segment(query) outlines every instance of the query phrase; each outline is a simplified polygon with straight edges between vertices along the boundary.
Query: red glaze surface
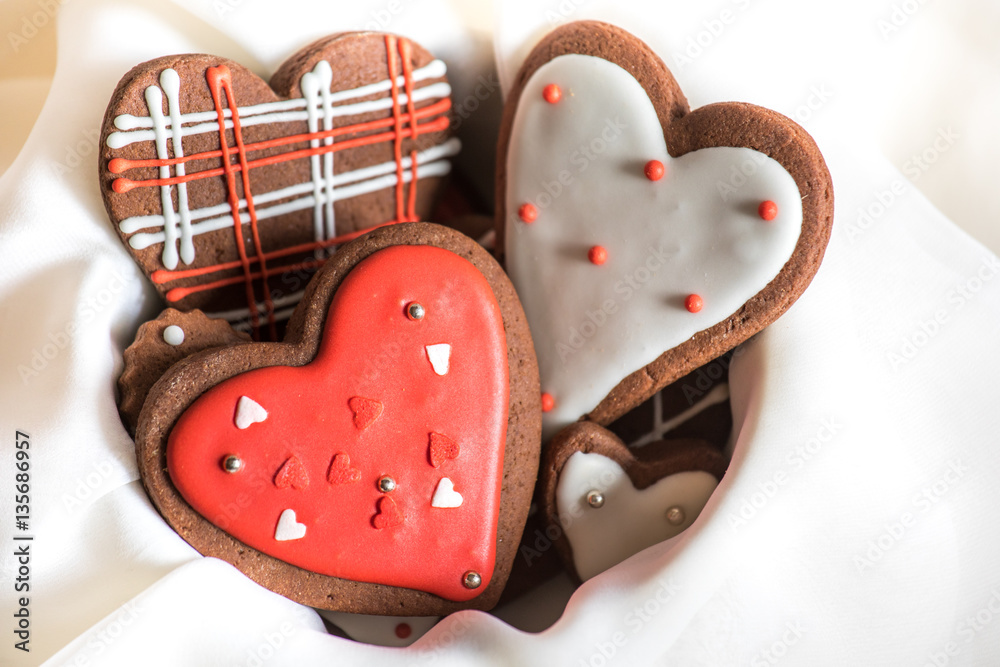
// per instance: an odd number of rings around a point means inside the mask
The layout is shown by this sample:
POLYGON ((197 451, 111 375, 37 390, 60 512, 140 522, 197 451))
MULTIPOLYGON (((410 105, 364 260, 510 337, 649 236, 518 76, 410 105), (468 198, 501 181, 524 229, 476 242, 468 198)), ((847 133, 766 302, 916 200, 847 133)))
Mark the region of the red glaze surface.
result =
POLYGON ((210 521, 253 548, 307 570, 347 579, 422 590, 456 602, 471 599, 489 583, 494 567, 509 395, 506 341, 500 309, 486 279, 468 261, 444 249, 427 246, 395 246, 374 253, 351 270, 332 299, 317 357, 305 367, 267 367, 240 374, 208 390, 178 419, 168 439, 167 458, 170 476, 185 500, 210 521), (442 475, 428 460, 432 432, 455 442, 456 459, 446 459, 447 475, 462 492, 464 502, 457 508, 431 508, 431 500, 442 475), (234 406, 244 394, 268 410, 268 419, 240 431, 233 423, 234 406), (283 510, 292 509, 308 531, 302 539, 277 542, 273 535, 283 510), (382 413, 365 428, 359 428, 349 399, 362 396, 382 405, 382 413), (445 376, 435 375, 424 346, 442 343, 451 344, 450 370, 445 376), (307 488, 295 489, 291 472, 287 488, 275 488, 276 481, 293 456, 311 481, 307 488), (244 461, 240 475, 227 474, 218 463, 228 454, 236 454, 244 461), (404 305, 417 300, 427 312, 418 322, 405 316, 404 305), (482 575, 483 585, 471 591, 463 585, 464 574, 470 570, 482 575), (397 485, 389 495, 379 492, 377 479, 390 475, 397 485))

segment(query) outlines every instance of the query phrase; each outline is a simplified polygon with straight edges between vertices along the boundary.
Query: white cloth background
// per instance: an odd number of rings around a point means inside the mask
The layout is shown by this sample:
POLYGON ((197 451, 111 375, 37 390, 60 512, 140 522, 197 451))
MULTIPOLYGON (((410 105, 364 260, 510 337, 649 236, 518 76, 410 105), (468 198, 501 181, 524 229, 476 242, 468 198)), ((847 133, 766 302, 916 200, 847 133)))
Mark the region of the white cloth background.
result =
POLYGON ((44 74, 19 79, 10 38, 46 3, 4 5, 0 158, 16 157, 0 178, 0 481, 0 661, 4 664, 111 665, 508 664, 929 664, 1000 664, 1000 485, 1000 452, 995 446, 1000 420, 992 392, 1000 361, 991 348, 1000 331, 1000 282, 995 255, 954 226, 925 199, 918 186, 979 237, 1000 248, 1000 206, 993 200, 1000 68, 995 38, 1000 8, 990 0, 922 4, 917 0, 804 3, 793 0, 720 0, 692 3, 513 2, 489 10, 436 0, 334 3, 317 0, 193 2, 68 0, 58 9, 57 66, 37 119, 24 117, 47 88, 44 74), (501 79, 508 81, 534 40, 558 21, 593 17, 616 21, 658 49, 696 106, 726 98, 756 102, 795 117, 813 133, 828 159, 836 187, 837 219, 826 261, 808 292, 787 314, 738 353, 731 377, 737 439, 733 467, 697 523, 679 540, 649 549, 579 588, 558 623, 538 635, 523 632, 486 613, 451 615, 404 653, 327 636, 317 614, 260 588, 223 562, 201 558, 163 523, 141 490, 130 440, 119 423, 112 392, 124 350, 137 326, 160 307, 111 228, 99 197, 92 136, 117 80, 137 62, 172 52, 209 52, 239 60, 266 76, 288 55, 318 36, 387 18, 386 28, 413 37, 449 61, 457 108, 469 111, 463 164, 487 190, 497 93, 478 106, 468 97, 492 87, 490 40, 495 37, 501 79), (31 434, 31 654, 13 650, 13 525, 14 433, 31 434), (34 127, 24 144, 18 128, 34 127))

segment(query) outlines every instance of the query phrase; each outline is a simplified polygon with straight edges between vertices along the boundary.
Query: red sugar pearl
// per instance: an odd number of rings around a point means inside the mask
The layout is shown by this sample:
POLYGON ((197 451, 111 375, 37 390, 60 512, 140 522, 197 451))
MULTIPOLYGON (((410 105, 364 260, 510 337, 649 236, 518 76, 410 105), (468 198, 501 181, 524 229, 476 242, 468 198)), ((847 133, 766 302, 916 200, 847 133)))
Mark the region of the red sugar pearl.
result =
POLYGON ((400 639, 405 639, 409 637, 412 633, 411 626, 407 623, 403 622, 398 624, 395 628, 395 632, 396 636, 400 639))
POLYGON ((547 413, 554 409, 555 405, 555 401, 552 395, 548 393, 541 393, 541 407, 543 412, 547 413))
POLYGON ((772 221, 778 216, 778 208, 775 202, 768 200, 761 203, 758 208, 758 213, 761 218, 766 221, 772 221))
POLYGON ((559 86, 553 83, 545 86, 543 90, 543 97, 545 101, 551 104, 556 104, 562 99, 562 92, 559 86))
POLYGON ((534 222, 537 218, 538 213, 536 207, 530 203, 524 203, 518 210, 518 217, 524 222, 529 224, 534 222))
POLYGON ((644 166, 644 172, 647 178, 651 181, 658 181, 665 175, 665 168, 663 163, 657 160, 651 160, 644 166))
POLYGON ((588 252, 588 257, 591 263, 595 265, 602 265, 607 261, 608 257, 607 251, 603 246, 595 245, 590 248, 588 252))
POLYGON ((702 310, 704 303, 702 297, 697 294, 690 294, 685 299, 685 307, 689 312, 694 313, 700 312, 702 310))

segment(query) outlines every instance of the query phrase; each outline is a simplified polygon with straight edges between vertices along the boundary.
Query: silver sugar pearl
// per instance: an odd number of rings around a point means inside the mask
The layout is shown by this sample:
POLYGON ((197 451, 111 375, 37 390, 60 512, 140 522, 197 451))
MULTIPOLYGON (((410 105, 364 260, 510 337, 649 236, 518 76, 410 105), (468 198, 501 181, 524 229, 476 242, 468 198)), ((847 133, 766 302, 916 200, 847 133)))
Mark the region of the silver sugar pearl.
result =
POLYGON ((227 473, 233 474, 239 472, 243 467, 243 461, 237 455, 227 455, 223 461, 222 466, 227 473))
POLYGON ((396 487, 396 482, 390 476, 384 476, 378 479, 378 488, 381 492, 386 493, 392 492, 396 487))
POLYGON ((666 517, 669 522, 674 525, 681 525, 685 520, 685 514, 682 508, 678 506, 675 506, 668 509, 666 513, 666 517))
POLYGON ((464 574, 463 581, 464 586, 469 589, 477 589, 482 583, 482 579, 479 573, 473 571, 469 571, 464 574))
POLYGON ((602 507, 605 502, 605 498, 601 492, 596 490, 591 490, 586 497, 586 501, 589 506, 596 509, 602 507))
POLYGON ((424 318, 425 314, 425 309, 420 303, 412 302, 407 306, 407 315, 410 320, 420 320, 424 318))

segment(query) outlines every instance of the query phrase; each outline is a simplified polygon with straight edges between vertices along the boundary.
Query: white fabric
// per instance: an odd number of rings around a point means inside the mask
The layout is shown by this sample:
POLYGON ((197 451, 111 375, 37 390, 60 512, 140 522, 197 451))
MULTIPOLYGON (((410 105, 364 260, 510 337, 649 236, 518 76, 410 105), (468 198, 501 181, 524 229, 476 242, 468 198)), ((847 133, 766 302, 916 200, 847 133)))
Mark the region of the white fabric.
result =
MULTIPOLYGON (((642 3, 506 1, 491 19, 440 0, 334 3, 317 0, 185 2, 73 0, 58 10, 58 66, 34 129, 0 180, 0 420, 5 444, 0 459, 1 664, 103 665, 518 664, 984 665, 1000 663, 1000 520, 1000 451, 994 444, 1000 421, 991 392, 1000 362, 991 349, 1000 331, 1000 292, 995 257, 936 211, 905 176, 933 194, 983 238, 996 241, 995 171, 998 63, 995 56, 996 5, 988 0, 924 4, 912 1, 642 3), (417 38, 449 63, 459 108, 468 113, 465 169, 482 159, 476 182, 489 184, 490 132, 499 100, 489 70, 488 31, 494 28, 501 74, 509 80, 527 49, 565 13, 570 18, 611 17, 662 52, 695 106, 724 98, 757 102, 796 117, 815 135, 835 176, 838 218, 825 263, 809 291, 784 317, 740 351, 731 371, 736 437, 734 465, 696 525, 680 538, 651 548, 581 586, 556 624, 539 634, 526 634, 491 615, 468 611, 447 618, 403 653, 327 636, 317 614, 261 589, 223 562, 201 558, 160 520, 139 484, 132 443, 119 423, 112 392, 125 345, 159 304, 108 223, 98 192, 93 135, 115 83, 133 64, 171 52, 208 52, 237 59, 265 75, 299 47, 328 32, 373 24, 417 38), (13 454, 15 429, 31 434, 31 653, 14 650, 13 454), (957 136, 924 171, 907 161, 950 127, 957 136), (701 54, 686 66, 672 57, 707 29, 701 54), (894 5, 901 7, 901 28, 884 39, 878 21, 891 19, 894 5)), ((535 602, 500 611, 506 621, 539 630, 526 613, 560 601, 558 580, 535 602)), ((6 3, 2 32, 18 32, 37 3, 6 3)), ((2 124, 0 157, 18 151, 18 123, 2 124)), ((34 83, 3 81, 3 110, 11 106, 9 91, 39 90, 34 83)))

